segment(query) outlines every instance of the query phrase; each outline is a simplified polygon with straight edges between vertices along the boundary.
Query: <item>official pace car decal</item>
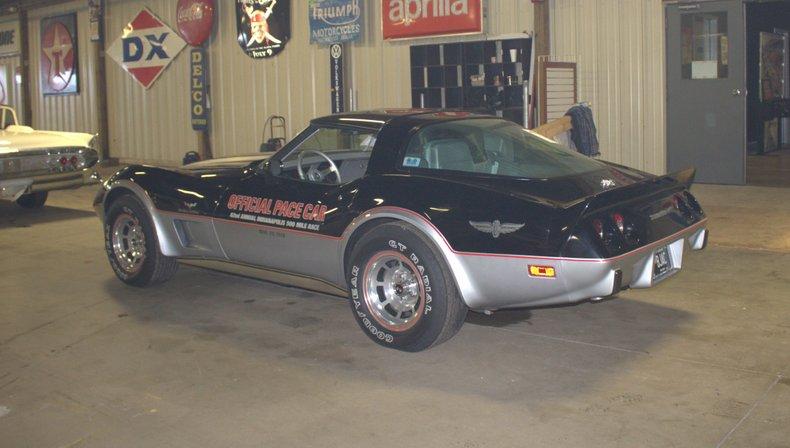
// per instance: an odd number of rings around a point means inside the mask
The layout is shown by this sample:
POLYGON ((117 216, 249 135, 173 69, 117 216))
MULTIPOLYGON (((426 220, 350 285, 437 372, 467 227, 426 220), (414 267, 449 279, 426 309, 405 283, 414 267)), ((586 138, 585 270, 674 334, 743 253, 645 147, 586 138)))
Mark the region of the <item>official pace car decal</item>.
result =
POLYGON ((266 225, 271 225, 299 230, 318 231, 325 220, 327 209, 326 205, 299 202, 278 200, 242 195, 233 194, 229 197, 226 207, 230 211, 229 218, 266 225))

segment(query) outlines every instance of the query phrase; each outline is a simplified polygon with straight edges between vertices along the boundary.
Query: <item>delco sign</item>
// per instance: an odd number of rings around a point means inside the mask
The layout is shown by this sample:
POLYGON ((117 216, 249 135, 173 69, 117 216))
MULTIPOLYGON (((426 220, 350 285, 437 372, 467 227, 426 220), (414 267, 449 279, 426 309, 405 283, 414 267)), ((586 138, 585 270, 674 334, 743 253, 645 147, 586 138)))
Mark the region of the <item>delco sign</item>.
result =
POLYGON ((482 0, 382 0, 382 7, 383 35, 384 39, 401 39, 421 37, 483 33, 483 15, 482 0))
POLYGON ((121 37, 112 44, 107 51, 108 55, 115 61, 146 89, 150 87, 173 60, 183 49, 187 45, 184 40, 149 10, 145 7, 125 28, 121 37))

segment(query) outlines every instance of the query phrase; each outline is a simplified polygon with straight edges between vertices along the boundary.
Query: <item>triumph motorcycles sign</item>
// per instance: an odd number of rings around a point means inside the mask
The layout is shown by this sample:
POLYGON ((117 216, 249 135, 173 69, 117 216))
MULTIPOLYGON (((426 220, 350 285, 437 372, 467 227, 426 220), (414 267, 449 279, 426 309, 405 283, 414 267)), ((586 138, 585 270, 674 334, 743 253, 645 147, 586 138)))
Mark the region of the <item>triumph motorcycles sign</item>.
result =
POLYGON ((175 32, 145 7, 125 28, 120 38, 115 41, 107 51, 108 55, 120 65, 137 81, 145 88, 150 88, 162 73, 182 50, 186 46, 186 42, 175 32))
POLYGON ((482 0, 382 0, 382 26, 384 39, 400 39, 446 35, 470 34, 483 33, 483 15, 482 0))
POLYGON ((363 0, 309 0, 310 43, 329 45, 337 43, 350 42, 359 40, 361 36, 363 23, 363 0))

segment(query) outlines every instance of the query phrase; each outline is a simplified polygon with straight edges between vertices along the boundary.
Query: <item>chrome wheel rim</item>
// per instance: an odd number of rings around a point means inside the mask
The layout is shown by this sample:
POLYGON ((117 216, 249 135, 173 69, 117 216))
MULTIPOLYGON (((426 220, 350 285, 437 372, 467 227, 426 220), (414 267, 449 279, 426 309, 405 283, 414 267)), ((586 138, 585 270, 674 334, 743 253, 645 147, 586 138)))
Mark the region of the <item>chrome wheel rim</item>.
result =
POLYGON ((383 251, 374 255, 367 264, 364 274, 364 298, 367 306, 376 321, 390 331, 404 331, 413 327, 421 318, 425 305, 425 290, 423 281, 415 264, 399 252, 391 251, 383 251))
POLYGON ((111 230, 111 240, 114 255, 121 269, 127 274, 135 274, 141 269, 146 256, 145 237, 140 220, 135 216, 128 213, 123 213, 116 218, 111 230))

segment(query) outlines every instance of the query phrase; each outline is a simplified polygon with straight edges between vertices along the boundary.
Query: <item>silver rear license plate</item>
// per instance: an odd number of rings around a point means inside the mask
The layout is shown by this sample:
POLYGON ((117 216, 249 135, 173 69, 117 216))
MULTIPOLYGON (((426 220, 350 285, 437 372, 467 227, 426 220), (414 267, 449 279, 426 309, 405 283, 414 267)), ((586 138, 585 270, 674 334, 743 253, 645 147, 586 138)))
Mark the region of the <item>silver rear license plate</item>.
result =
POLYGON ((672 270, 672 263, 670 255, 668 245, 660 248, 654 253, 653 266, 653 279, 655 280, 660 278, 664 276, 672 270))

